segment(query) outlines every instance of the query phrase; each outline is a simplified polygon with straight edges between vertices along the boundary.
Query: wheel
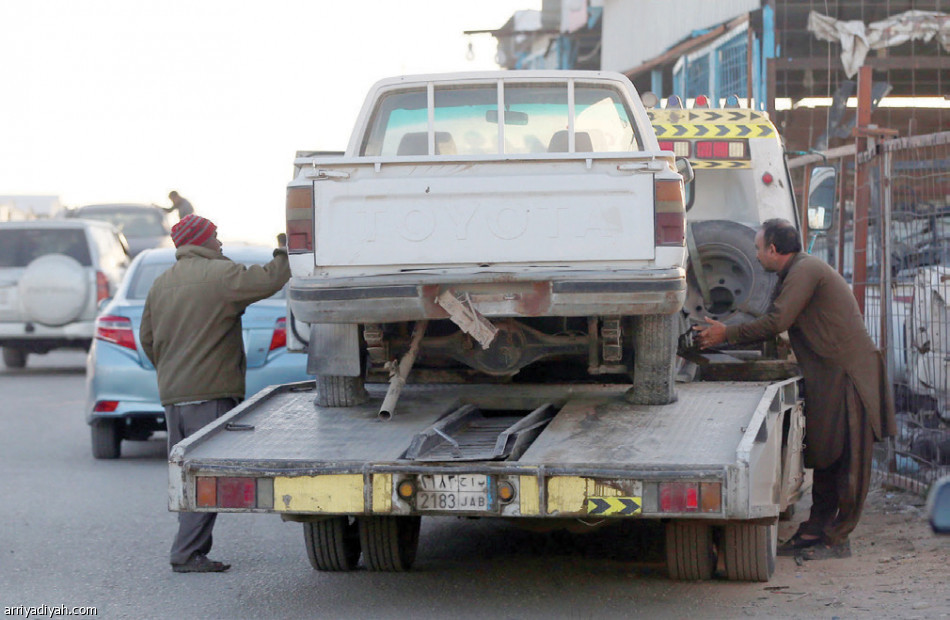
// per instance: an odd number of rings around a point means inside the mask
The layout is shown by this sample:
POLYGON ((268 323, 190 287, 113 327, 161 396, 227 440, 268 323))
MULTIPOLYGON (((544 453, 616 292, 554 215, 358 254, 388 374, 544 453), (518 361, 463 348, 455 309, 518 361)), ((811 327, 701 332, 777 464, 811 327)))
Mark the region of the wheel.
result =
POLYGON ((315 405, 322 407, 350 407, 362 404, 367 401, 369 397, 364 387, 364 381, 362 376, 356 377, 317 375, 315 381, 317 394, 314 401, 315 405))
POLYGON ((661 405, 675 402, 675 377, 678 329, 680 318, 678 313, 670 315, 646 315, 634 317, 633 328, 634 343, 633 386, 627 393, 626 398, 630 403, 648 405, 661 405))
POLYGON ((99 420, 91 425, 92 451, 94 458, 99 459, 115 459, 119 458, 121 451, 121 441, 122 437, 117 420, 99 420))
POLYGON ((22 349, 10 347, 3 347, 3 360, 6 367, 14 369, 25 368, 28 355, 28 352, 22 349))
POLYGON ((354 517, 338 516, 314 522, 308 522, 303 524, 305 544, 309 561, 314 569, 322 571, 348 571, 356 568, 360 554, 360 543, 359 528, 354 517))
POLYGON ((705 315, 730 325, 747 321, 766 312, 771 302, 771 293, 776 281, 776 276, 765 271, 757 259, 754 243, 756 232, 753 228, 728 220, 711 220, 692 223, 691 231, 699 257, 690 257, 690 265, 687 271, 687 297, 684 307, 693 323, 702 323, 705 315), (694 260, 701 260, 710 296, 708 303, 703 299, 693 267, 694 260))
POLYGON ((666 525, 666 545, 667 567, 669 575, 674 580, 706 580, 712 577, 716 564, 717 558, 713 538, 712 528, 708 525, 702 523, 673 521, 666 525))
POLYGON ((726 574, 729 580, 738 581, 752 581, 765 582, 769 580, 774 571, 777 545, 777 524, 763 525, 738 523, 724 526, 723 547, 726 574))
POLYGON ((358 518, 360 542, 362 548, 364 564, 368 570, 379 571, 401 572, 409 570, 414 562, 418 545, 421 518, 417 516, 372 516, 358 518))

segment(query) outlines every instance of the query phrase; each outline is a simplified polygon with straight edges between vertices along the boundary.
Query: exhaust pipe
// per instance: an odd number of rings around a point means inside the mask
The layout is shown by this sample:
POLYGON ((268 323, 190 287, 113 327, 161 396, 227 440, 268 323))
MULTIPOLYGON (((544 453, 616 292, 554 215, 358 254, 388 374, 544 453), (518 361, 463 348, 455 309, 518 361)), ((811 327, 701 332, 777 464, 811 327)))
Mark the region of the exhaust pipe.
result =
POLYGON ((409 349, 398 363, 390 363, 390 384, 378 414, 378 418, 382 421, 387 421, 392 418, 396 404, 417 356, 429 320, 417 321, 414 326, 409 349))

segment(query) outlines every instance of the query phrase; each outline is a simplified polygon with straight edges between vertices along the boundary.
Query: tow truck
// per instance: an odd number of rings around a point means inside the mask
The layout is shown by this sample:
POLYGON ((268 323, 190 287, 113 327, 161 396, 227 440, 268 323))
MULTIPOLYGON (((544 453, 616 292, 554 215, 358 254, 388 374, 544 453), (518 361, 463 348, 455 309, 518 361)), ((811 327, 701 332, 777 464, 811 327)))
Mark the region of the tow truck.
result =
MULTIPOLYGON (((673 402, 643 404, 630 397, 630 377, 615 363, 629 358, 626 322, 604 316, 567 335, 589 357, 589 368, 603 370, 605 356, 615 361, 613 372, 560 378, 557 356, 551 374, 523 372, 459 382, 460 372, 412 374, 415 359, 432 362, 425 319, 402 331, 402 340, 384 342, 381 329, 325 330, 298 319, 306 294, 295 305, 291 294, 290 346, 308 347, 313 367, 324 363, 314 342, 333 343, 332 335, 371 349, 361 358, 360 381, 386 356, 389 384, 367 382, 361 399, 353 389, 331 407, 320 396, 326 380, 269 387, 173 448, 169 458, 169 503, 171 510, 276 514, 286 521, 302 523, 307 557, 317 571, 349 571, 360 565, 375 571, 407 571, 415 561, 422 517, 437 516, 502 519, 531 527, 590 528, 626 520, 661 520, 665 525, 667 570, 673 579, 711 579, 721 557, 728 579, 766 581, 774 574, 778 516, 792 507, 807 487, 801 452, 804 423, 799 377, 777 346, 748 351, 699 352, 691 347, 685 326, 679 343, 693 370, 681 365, 673 402)), ((667 109, 647 110, 654 124, 636 127, 646 150, 634 156, 645 162, 640 171, 672 169, 673 153, 683 152, 698 168, 691 198, 687 308, 681 319, 706 313, 731 321, 763 311, 771 283, 744 244, 760 222, 774 216, 797 221, 779 136, 765 114, 749 111, 667 109), (653 127, 666 142, 664 123, 680 134, 653 152, 653 127)), ((432 107, 445 77, 395 79, 367 99, 366 116, 422 83, 422 155, 411 157, 376 155, 365 162, 352 148, 342 160, 298 156, 288 195, 288 236, 300 240, 326 239, 320 193, 332 183, 331 195, 352 201, 354 192, 338 182, 377 175, 393 190, 400 173, 425 189, 426 201, 445 187, 440 166, 456 177, 476 171, 501 178, 526 159, 535 170, 551 164, 562 174, 594 174, 606 169, 614 155, 579 150, 580 139, 568 134, 562 155, 476 156, 463 166, 457 153, 438 155, 432 107), (311 189, 311 202, 301 202, 295 188, 311 189)), ((470 348, 498 321, 489 312, 505 305, 506 297, 480 299, 474 294, 458 298, 463 310, 446 309, 442 320, 472 330, 470 348)), ((529 124, 528 115, 490 102, 488 111, 479 111, 503 144, 509 118, 520 127, 529 124)), ((559 72, 532 78, 540 82, 569 79, 568 94, 605 77, 636 93, 623 76, 559 72)), ((319 259, 297 257, 295 272, 309 282, 323 271, 319 259)), ((492 101, 502 100, 515 71, 492 76, 492 101)), ((358 287, 335 297, 334 316, 346 321, 345 302, 361 296, 358 287)), ((449 90, 458 96, 485 76, 464 75, 449 90)), ((510 362, 515 351, 502 348, 490 362, 497 369, 510 362)), ((362 118, 350 145, 366 145, 360 126, 373 125, 362 118)), ((342 245, 356 257, 370 253, 352 241, 342 245)), ((358 278, 363 266, 350 264, 346 276, 358 278)), ((509 278, 511 296, 521 294, 517 278, 509 278)), ((483 176, 470 192, 495 183, 483 176)), ((375 228, 368 243, 387 231, 375 228)), ((645 115, 632 112, 634 122, 644 122, 645 115)), ((616 104, 599 110, 613 115, 616 104)))

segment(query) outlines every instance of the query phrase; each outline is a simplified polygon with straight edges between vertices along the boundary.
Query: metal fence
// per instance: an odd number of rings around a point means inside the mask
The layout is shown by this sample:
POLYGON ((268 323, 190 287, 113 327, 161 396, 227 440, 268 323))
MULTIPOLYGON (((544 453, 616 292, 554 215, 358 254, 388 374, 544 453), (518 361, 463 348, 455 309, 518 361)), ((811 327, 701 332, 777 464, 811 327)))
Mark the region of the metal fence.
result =
MULTIPOLYGON (((917 492, 924 492, 939 476, 950 474, 950 131, 936 134, 874 141, 865 153, 832 155, 818 165, 834 165, 838 170, 838 212, 830 231, 808 233, 809 250, 837 268, 859 293, 864 289, 864 316, 869 332, 886 354, 898 412, 898 436, 880 446, 875 459, 876 476, 887 482, 917 492), (866 277, 855 280, 854 256, 856 229, 859 233, 857 257, 861 257, 864 226, 867 230, 865 259, 866 277), (868 203, 866 218, 855 220, 855 195, 865 196, 868 203), (855 182, 866 179, 856 194, 855 182), (858 166, 865 166, 865 175, 857 174, 858 166)), ((810 167, 790 164, 797 187, 803 187, 810 167)))

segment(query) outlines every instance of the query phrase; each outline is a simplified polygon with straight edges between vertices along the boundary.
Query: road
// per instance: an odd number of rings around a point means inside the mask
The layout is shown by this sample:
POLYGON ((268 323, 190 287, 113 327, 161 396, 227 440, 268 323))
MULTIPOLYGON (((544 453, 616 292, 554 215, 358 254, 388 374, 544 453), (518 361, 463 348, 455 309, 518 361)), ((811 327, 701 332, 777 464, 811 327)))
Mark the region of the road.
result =
MULTIPOLYGON (((175 514, 167 512, 164 436, 145 442, 124 442, 120 461, 98 461, 91 458, 89 432, 82 413, 84 397, 84 354, 58 351, 46 356, 32 356, 26 370, 0 370, 0 477, 3 493, 0 511, 0 606, 96 606, 99 618, 448 618, 587 618, 608 616, 672 618, 797 617, 946 617, 950 615, 949 538, 935 538, 926 528, 915 498, 876 490, 853 542, 855 558, 797 565, 792 558, 779 558, 775 576, 769 584, 730 583, 721 578, 707 583, 675 583, 665 577, 661 531, 646 522, 584 535, 530 532, 492 521, 424 520, 418 559, 414 571, 403 574, 356 572, 340 574, 314 572, 307 563, 301 527, 269 515, 224 515, 218 520, 212 557, 234 564, 226 574, 183 575, 171 572, 166 555, 176 527, 175 514)), ((793 525, 784 523, 781 533, 787 537, 793 525)))

